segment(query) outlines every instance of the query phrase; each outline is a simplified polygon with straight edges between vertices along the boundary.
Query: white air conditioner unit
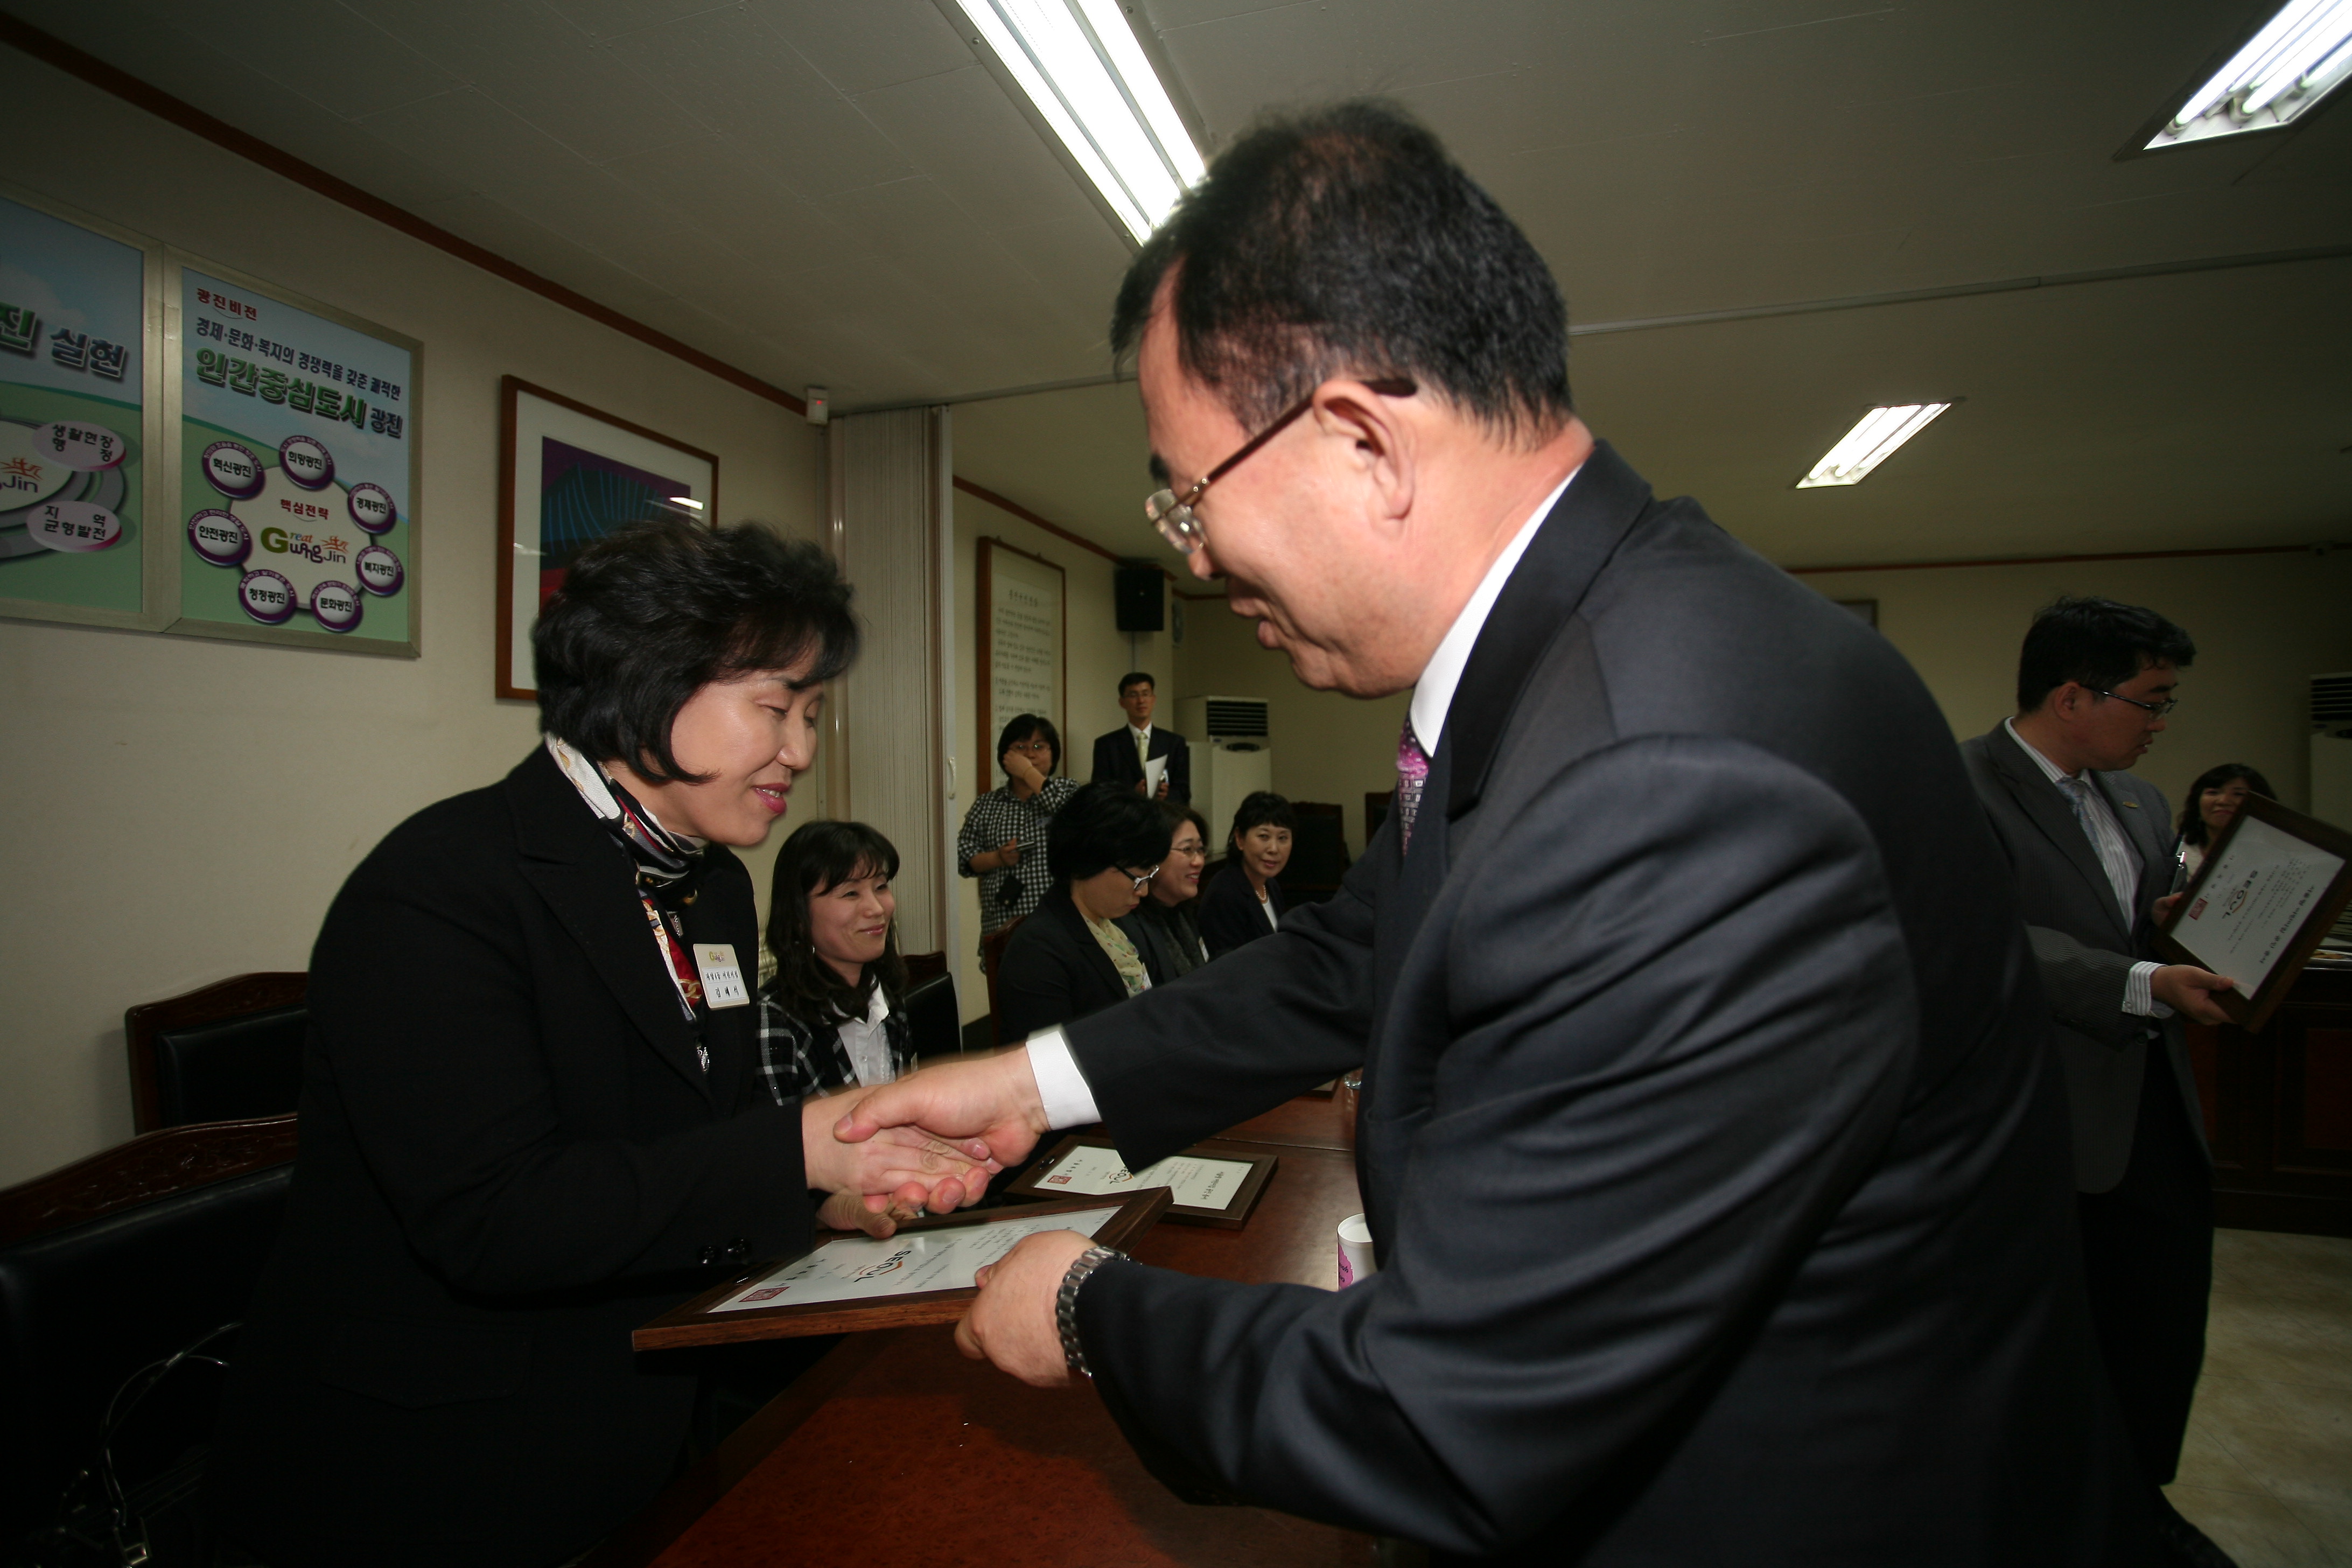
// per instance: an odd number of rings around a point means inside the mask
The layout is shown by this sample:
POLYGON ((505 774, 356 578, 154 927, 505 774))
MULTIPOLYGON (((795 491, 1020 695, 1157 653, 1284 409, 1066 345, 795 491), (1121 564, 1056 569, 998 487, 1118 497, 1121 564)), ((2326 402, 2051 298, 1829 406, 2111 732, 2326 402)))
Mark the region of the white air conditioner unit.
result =
POLYGON ((1269 703, 1264 699, 1210 696, 1178 700, 1178 730, 1191 740, 1218 742, 1237 741, 1265 743, 1269 737, 1269 703))
POLYGON ((2343 827, 2352 828, 2352 671, 2312 676, 2309 680, 2310 757, 2310 816, 2343 827))

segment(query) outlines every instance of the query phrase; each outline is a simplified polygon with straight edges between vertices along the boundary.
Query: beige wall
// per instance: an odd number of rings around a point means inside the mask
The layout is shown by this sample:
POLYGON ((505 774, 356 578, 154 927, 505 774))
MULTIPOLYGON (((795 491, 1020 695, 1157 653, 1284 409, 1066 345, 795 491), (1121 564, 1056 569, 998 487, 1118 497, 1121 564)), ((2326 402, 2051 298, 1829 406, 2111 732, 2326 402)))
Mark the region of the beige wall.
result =
POLYGON ((1801 579, 1834 599, 1877 599, 1879 628, 1921 673, 1959 738, 1984 732, 2013 710, 2017 649, 2035 611, 2062 594, 2094 595, 2152 607, 2188 629, 2198 645, 2198 659, 2180 683, 2180 706, 2137 772, 2164 791, 2178 811, 2185 787, 2204 769, 2223 762, 2246 762, 2264 773, 2291 807, 2309 804, 2305 678, 2352 668, 2352 553, 2320 556, 2301 553, 1815 574, 1801 579))
MULTIPOLYGON (((1160 707, 1154 719, 1173 724, 1179 677, 1168 633, 1129 635, 1117 630, 1113 592, 1114 563, 959 489, 954 492, 954 591, 958 619, 952 661, 957 796, 951 814, 960 824, 976 795, 1001 783, 993 755, 981 754, 978 731, 976 559, 978 540, 986 535, 1052 562, 1064 569, 1066 591, 1066 704, 1063 770, 1082 782, 1088 776, 1093 740, 1126 722, 1117 700, 1117 681, 1131 668, 1153 672, 1160 707)), ((987 994, 977 955, 980 915, 977 879, 955 876, 961 934, 955 972, 960 1005, 967 1021, 987 1015, 987 994)), ((1008 715, 993 715, 999 727, 1008 715)))
MULTIPOLYGON (((1362 854, 1364 834, 1363 795, 1393 787, 1396 749, 1409 693, 1368 701, 1309 689, 1298 683, 1285 655, 1260 647, 1255 638, 1255 622, 1234 616, 1223 601, 1186 601, 1185 639, 1179 652, 1179 674, 1188 694, 1261 698, 1268 700, 1273 789, 1291 799, 1339 804, 1351 858, 1362 854)), ((1210 838, 1221 850, 1230 821, 1211 824, 1210 838)))
MULTIPOLYGON (((13 178, 110 220, 298 290, 422 340, 426 373, 421 505, 423 658, 413 661, 0 621, 0 795, 12 805, 0 924, 0 1184, 19 1179, 127 1137, 131 1127, 121 1021, 123 1008, 245 971, 302 968, 326 904, 352 866, 399 819, 438 798, 497 780, 535 740, 535 710, 491 698, 499 375, 511 373, 719 453, 720 510, 814 538, 824 463, 819 434, 785 410, 405 237, 10 51, 0 48, 0 128, 13 178)), ((767 854, 753 865, 764 899, 767 854)))

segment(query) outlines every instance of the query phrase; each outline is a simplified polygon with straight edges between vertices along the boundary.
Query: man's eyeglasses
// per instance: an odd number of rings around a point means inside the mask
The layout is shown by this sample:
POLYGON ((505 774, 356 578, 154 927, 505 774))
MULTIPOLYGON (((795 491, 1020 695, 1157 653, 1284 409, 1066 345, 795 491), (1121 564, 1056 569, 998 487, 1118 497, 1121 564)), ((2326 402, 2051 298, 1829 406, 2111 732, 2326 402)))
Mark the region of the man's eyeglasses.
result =
POLYGON ((2095 696, 2114 699, 2141 709, 2158 718, 2168 716, 2179 705, 2178 699, 2169 699, 2156 702, 2151 702, 2129 698, 2112 691, 2094 689, 2095 696))
POLYGON ((1144 893, 1150 883, 1156 876, 1160 868, 1155 866, 1149 871, 1139 875, 1129 870, 1124 871, 1132 883, 1132 890, 1139 896, 1144 893))
MULTIPOLYGON (((1207 489, 1244 461, 1313 405, 1312 393, 1286 411, 1218 465, 1179 498, 1171 488, 1160 489, 1146 500, 1146 512, 1163 540, 1188 556, 1206 543, 1205 534, 1193 509, 1207 489)), ((1368 381, 1362 384, 1380 395, 1397 397, 1415 395, 1418 385, 1408 377, 1368 381)))

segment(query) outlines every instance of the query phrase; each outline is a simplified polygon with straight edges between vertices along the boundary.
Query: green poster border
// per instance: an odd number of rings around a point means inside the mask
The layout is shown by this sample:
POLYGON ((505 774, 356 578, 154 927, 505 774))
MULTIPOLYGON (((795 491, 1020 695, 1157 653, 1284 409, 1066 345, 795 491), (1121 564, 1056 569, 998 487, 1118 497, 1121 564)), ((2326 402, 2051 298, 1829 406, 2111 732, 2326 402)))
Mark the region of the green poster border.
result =
POLYGON ((238 269, 174 247, 164 247, 159 291, 165 367, 162 458, 171 478, 171 614, 160 629, 171 635, 322 649, 364 657, 421 658, 425 510, 422 460, 427 383, 424 344, 418 340, 238 269), (408 458, 409 551, 402 562, 406 574, 407 624, 405 639, 373 637, 355 641, 331 632, 196 618, 183 613, 180 576, 181 524, 186 514, 180 490, 184 454, 184 271, 192 268, 290 307, 315 315, 407 352, 412 364, 405 413, 408 458))
POLYGON ((0 596, 0 617, 143 631, 164 630, 178 615, 180 531, 173 509, 177 491, 176 470, 166 471, 165 361, 162 309, 167 248, 159 241, 2 179, 0 196, 140 251, 142 256, 140 518, 141 607, 136 612, 0 596))

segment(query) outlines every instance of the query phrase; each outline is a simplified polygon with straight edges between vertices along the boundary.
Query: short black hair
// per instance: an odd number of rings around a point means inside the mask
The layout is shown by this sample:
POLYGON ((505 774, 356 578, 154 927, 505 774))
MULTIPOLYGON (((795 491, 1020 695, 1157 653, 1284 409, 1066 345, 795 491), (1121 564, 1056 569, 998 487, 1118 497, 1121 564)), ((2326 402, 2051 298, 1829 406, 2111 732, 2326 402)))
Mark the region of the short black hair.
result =
POLYGON ((1009 721, 1001 731, 994 756, 1000 764, 1003 756, 1016 742, 1034 736, 1044 739, 1049 746, 1051 761, 1045 772, 1050 776, 1058 770, 1061 757, 1061 743, 1056 728, 1047 718, 1032 713, 1023 713, 1009 721))
POLYGON ((1120 357, 1139 344, 1163 281, 1173 279, 1171 302, 1180 361, 1247 428, 1259 430, 1331 376, 1405 377, 1511 438, 1542 440, 1572 413, 1567 371, 1567 307, 1542 257, 1496 202, 1451 160, 1437 139, 1397 104, 1366 99, 1260 121, 1221 155, 1132 261, 1115 304, 1110 342, 1120 357))
POLYGON ((702 780, 681 767, 670 748, 671 729, 684 703, 713 680, 813 661, 802 688, 835 679, 853 663, 860 642, 850 592, 836 565, 814 543, 787 541, 754 522, 713 528, 680 519, 656 518, 621 528, 587 546, 572 563, 561 590, 541 613, 531 633, 541 728, 595 761, 621 761, 654 784, 702 780))
POLYGON ((1122 868, 1155 867, 1167 858, 1173 832, 1157 805, 1130 789, 1109 784, 1089 784, 1079 788, 1053 816, 1048 833, 1048 859, 1055 884, 1063 888, 1116 866, 1122 868))
POLYGON ((899 853, 885 836, 866 824, 819 819, 803 825, 785 838, 773 867, 766 941, 778 966, 772 989, 786 1010, 822 1028, 866 1016, 876 984, 895 1006, 908 986, 894 921, 878 961, 866 965, 860 985, 848 987, 814 950, 807 900, 847 879, 876 875, 895 879, 900 865, 899 853))
POLYGON ((2112 690, 2153 664, 2166 663, 2186 669, 2195 660, 2195 645, 2186 632, 2153 610, 2095 597, 2061 596, 2037 615, 2025 637, 2020 658, 2017 687, 2018 712, 2036 710, 2053 690, 2072 681, 2094 691, 2112 690))
POLYGON ((1269 825, 1296 832, 1297 821, 1291 804, 1285 796, 1271 791, 1257 791, 1245 795, 1236 811, 1228 836, 1228 847, 1234 845, 1242 836, 1257 826, 1269 825))
POLYGON ((1162 798, 1155 801, 1170 828, 1171 848, 1175 833, 1189 822, 1200 834, 1204 847, 1208 845, 1210 830, 1208 823, 1203 815, 1189 803, 1162 798))
POLYGON ((2201 814, 2201 795, 2207 791, 2242 778, 2251 793, 2276 800, 2276 793, 2264 775, 2250 765, 2242 763, 2223 763, 2206 771, 2194 781, 2188 790, 2177 826, 2186 843, 2203 847, 2208 842, 2208 831, 2201 814))
POLYGON ((1156 696, 1156 680, 1149 671, 1132 671, 1121 677, 1117 689, 1118 696, 1123 699, 1131 686, 1140 684, 1152 686, 1156 696))

